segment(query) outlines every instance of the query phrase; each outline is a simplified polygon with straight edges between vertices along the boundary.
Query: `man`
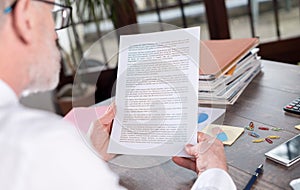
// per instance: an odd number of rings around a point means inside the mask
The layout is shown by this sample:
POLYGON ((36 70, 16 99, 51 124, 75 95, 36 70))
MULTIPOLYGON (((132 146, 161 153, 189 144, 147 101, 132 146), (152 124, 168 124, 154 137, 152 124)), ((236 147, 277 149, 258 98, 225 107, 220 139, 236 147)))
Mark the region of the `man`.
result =
MULTIPOLYGON (((15 1, 9 0, 0 0, 0 100, 0 118, 1 122, 0 129, 0 189, 10 190, 15 189, 38 190, 69 189, 74 190, 85 189, 89 190, 98 189, 124 189, 118 185, 118 177, 109 170, 106 164, 89 149, 84 143, 74 127, 64 121, 59 117, 53 114, 23 107, 18 100, 22 95, 33 92, 53 89, 57 85, 60 66, 60 59, 59 52, 56 46, 57 35, 54 29, 65 27, 64 23, 59 26, 55 25, 51 12, 54 6, 60 6, 51 0, 19 0, 15 1)), ((194 187, 210 187, 214 182, 211 176, 215 177, 217 173, 221 173, 220 181, 229 189, 236 188, 226 171, 226 164, 223 146, 217 141, 213 142, 204 155, 199 152, 204 142, 210 138, 205 136, 200 138, 201 143, 195 146, 187 146, 187 152, 196 157, 196 162, 182 158, 174 158, 173 160, 180 165, 198 171, 199 177, 194 187), (207 155, 212 159, 206 159, 207 155), (207 161, 202 162, 203 158, 207 161)), ((99 126, 103 128, 110 126, 105 123, 99 126)), ((105 115, 106 118, 113 118, 109 115, 105 115)), ((63 5, 59 7, 66 9, 63 5)))
POLYGON ((10 0, 1 0, 0 23, 0 117, 1 122, 0 129, 0 189, 5 190, 19 189, 38 190, 70 189, 74 190, 85 189, 89 190, 106 188, 111 189, 120 189, 117 176, 110 171, 104 161, 98 158, 84 143, 74 127, 67 123, 63 122, 61 118, 53 114, 26 108, 19 104, 18 98, 27 93, 52 89, 57 85, 60 66, 60 55, 56 45, 57 35, 54 29, 55 25, 52 15, 53 2, 33 0, 19 0, 15 2, 10 0))

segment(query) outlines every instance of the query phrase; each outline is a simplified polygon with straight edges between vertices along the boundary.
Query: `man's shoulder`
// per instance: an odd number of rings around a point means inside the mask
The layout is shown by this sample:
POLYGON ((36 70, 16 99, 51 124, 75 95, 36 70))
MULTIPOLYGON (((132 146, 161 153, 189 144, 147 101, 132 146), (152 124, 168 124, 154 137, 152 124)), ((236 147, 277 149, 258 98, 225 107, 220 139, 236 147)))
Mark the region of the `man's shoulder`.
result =
MULTIPOLYGON (((12 150, 26 152, 41 152, 47 150, 45 154, 49 152, 64 151, 72 151, 76 153, 81 151, 76 151, 77 148, 79 150, 86 149, 87 144, 85 139, 79 132, 72 124, 68 122, 63 120, 63 118, 53 113, 48 112, 29 108, 21 106, 19 108, 13 109, 14 113, 10 115, 10 116, 6 114, 7 118, 3 126, 0 126, 0 146, 8 147, 12 150)), ((0 117, 6 117, 2 113, 0 117)))
MULTIPOLYGON (((87 186, 91 189, 101 189, 101 186, 107 186, 111 189, 118 189, 118 180, 117 176, 113 174, 102 160, 98 156, 92 148, 78 132, 76 128, 69 123, 65 121, 60 117, 52 113, 22 107, 12 110, 16 111, 10 116, 4 112, 0 113, 0 117, 6 117, 5 126, 0 125, 0 148, 2 155, 0 159, 0 166, 4 171, 14 177, 14 181, 26 181, 27 185, 29 180, 34 180, 34 187, 43 187, 47 183, 47 189, 57 189, 57 185, 61 187, 60 181, 64 179, 65 188, 78 189, 83 189, 87 186), (51 183, 49 187, 49 181, 57 183, 51 183), (22 174, 26 173, 26 178, 22 174), (1 162, 3 160, 8 162, 1 162)), ((41 188, 30 188, 33 189, 43 189, 41 188)))
POLYGON ((27 138, 36 137, 31 139, 33 140, 42 137, 57 135, 62 134, 70 134, 74 135, 76 129, 68 122, 64 121, 62 117, 54 113, 25 107, 20 105, 13 109, 9 110, 6 112, 2 110, 0 113, 0 117, 4 120, 1 131, 12 138, 20 138, 20 140, 27 138))

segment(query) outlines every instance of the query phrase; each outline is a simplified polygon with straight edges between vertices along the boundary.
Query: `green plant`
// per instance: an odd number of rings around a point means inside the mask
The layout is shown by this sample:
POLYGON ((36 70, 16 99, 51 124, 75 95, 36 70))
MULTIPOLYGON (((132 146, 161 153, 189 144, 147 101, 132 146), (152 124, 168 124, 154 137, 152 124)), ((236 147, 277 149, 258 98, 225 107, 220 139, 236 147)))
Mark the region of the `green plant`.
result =
MULTIPOLYGON (((102 38, 102 32, 100 27, 103 20, 111 20, 113 24, 115 29, 131 24, 137 23, 136 15, 134 7, 134 0, 63 0, 65 4, 73 7, 73 12, 71 20, 72 24, 68 30, 68 36, 71 49, 72 47, 71 55, 73 64, 75 69, 80 65, 78 63, 83 56, 84 49, 79 37, 77 29, 77 26, 83 25, 83 27, 88 24, 92 24, 95 26, 97 39, 102 38)), ((104 50, 103 44, 100 43, 101 50, 104 50)), ((105 52, 101 52, 104 56, 105 60, 106 60, 105 52)))
POLYGON ((136 16, 134 6, 134 0, 78 0, 76 1, 75 2, 77 8, 78 6, 77 13, 78 17, 80 18, 81 22, 87 22, 91 21, 95 23, 99 26, 101 20, 106 18, 111 19, 115 29, 117 29, 123 26, 130 24, 136 23, 136 16))
MULTIPOLYGON (((65 114, 72 106, 72 102, 69 97, 66 101, 65 96, 72 94, 73 100, 73 106, 76 98, 79 99, 86 94, 88 85, 83 82, 80 76, 76 72, 78 67, 82 68, 87 67, 86 60, 82 59, 84 54, 84 50, 82 42, 79 35, 78 28, 79 26, 83 27, 89 24, 93 24, 96 29, 97 38, 101 38, 102 34, 100 26, 101 21, 108 19, 111 20, 115 28, 116 29, 120 27, 135 23, 136 23, 136 17, 134 9, 134 0, 62 0, 65 4, 73 7, 73 12, 71 16, 71 26, 66 30, 68 39, 71 52, 67 52, 61 46, 61 51, 63 55, 63 67, 71 68, 71 75, 73 76, 65 76, 62 71, 60 86, 57 90, 57 101, 60 105, 61 109, 65 114), (74 85, 70 85, 70 80, 72 84, 74 85)), ((105 49, 100 41, 100 44, 102 52, 106 63, 106 58, 105 49)))

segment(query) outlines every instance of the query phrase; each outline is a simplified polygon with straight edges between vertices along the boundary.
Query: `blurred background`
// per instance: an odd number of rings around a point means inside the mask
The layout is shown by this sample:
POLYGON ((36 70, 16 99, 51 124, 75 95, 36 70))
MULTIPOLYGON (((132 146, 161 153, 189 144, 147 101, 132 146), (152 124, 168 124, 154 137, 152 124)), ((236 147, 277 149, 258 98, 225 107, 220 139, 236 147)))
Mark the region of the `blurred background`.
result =
POLYGON ((300 0, 77 0, 61 0, 62 4, 72 6, 72 24, 69 28, 58 31, 59 39, 61 45, 62 61, 62 68, 59 86, 51 92, 39 93, 22 98, 21 102, 27 106, 46 110, 63 115, 69 111, 73 106, 89 106, 110 97, 116 76, 117 64, 117 56, 111 52, 117 51, 119 35, 129 33, 131 31, 111 32, 128 25, 138 23, 160 22, 183 28, 195 26, 201 26, 201 40, 260 37, 260 55, 265 59, 283 62, 291 64, 299 64, 300 60, 299 46, 300 42, 300 0), (96 41, 98 45, 94 46, 96 41))

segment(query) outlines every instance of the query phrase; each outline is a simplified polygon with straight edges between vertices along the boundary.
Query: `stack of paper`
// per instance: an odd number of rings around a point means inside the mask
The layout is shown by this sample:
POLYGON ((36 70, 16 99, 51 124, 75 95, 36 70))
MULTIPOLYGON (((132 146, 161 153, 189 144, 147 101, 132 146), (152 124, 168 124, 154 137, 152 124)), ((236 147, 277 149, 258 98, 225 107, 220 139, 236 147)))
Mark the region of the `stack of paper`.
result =
POLYGON ((201 44, 200 68, 199 79, 199 104, 233 104, 243 91, 256 75, 260 72, 261 68, 260 58, 257 54, 260 49, 255 48, 259 42, 257 38, 247 38, 243 39, 217 40, 203 41, 201 44))

